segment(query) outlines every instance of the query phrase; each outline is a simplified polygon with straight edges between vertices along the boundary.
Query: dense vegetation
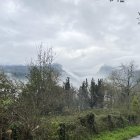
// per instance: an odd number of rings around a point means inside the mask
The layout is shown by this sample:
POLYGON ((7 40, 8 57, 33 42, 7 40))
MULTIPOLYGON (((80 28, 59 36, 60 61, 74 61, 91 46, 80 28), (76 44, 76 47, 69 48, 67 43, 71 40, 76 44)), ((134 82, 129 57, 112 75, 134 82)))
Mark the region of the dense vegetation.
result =
POLYGON ((96 135, 106 130, 111 131, 117 128, 123 128, 129 125, 135 125, 139 123, 139 116, 140 111, 139 102, 139 77, 136 72, 134 62, 127 65, 122 65, 113 71, 109 78, 105 80, 101 79, 94 81, 93 77, 90 82, 86 79, 82 83, 78 90, 71 86, 70 78, 68 76, 62 86, 60 85, 59 80, 60 73, 52 66, 53 62, 53 53, 52 49, 48 49, 45 53, 40 49, 38 56, 38 60, 34 63, 32 62, 29 67, 29 72, 27 76, 28 81, 26 83, 17 81, 10 80, 5 74, 4 72, 0 72, 0 139, 5 140, 12 140, 10 139, 19 140, 74 140, 91 139, 91 136, 96 135))

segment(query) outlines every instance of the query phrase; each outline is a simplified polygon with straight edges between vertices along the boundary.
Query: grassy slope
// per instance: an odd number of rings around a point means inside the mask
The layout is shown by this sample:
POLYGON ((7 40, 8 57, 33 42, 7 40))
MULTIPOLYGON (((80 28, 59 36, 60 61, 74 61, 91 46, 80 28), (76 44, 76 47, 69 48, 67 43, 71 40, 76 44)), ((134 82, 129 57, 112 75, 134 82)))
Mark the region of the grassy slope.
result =
POLYGON ((123 129, 119 129, 111 132, 105 132, 97 136, 92 138, 91 140, 127 140, 138 135, 140 135, 140 126, 130 126, 123 129))

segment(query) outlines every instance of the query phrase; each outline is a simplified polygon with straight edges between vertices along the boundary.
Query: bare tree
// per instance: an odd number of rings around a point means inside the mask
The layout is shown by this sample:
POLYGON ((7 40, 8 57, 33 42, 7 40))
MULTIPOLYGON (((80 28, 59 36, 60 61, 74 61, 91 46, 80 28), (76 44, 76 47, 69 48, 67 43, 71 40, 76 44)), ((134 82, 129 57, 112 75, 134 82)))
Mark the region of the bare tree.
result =
POLYGON ((130 103, 132 94, 134 90, 134 88, 138 85, 139 81, 140 81, 138 77, 136 77, 136 64, 135 66, 134 62, 130 62, 129 64, 121 64, 121 66, 120 66, 111 73, 110 78, 110 79, 115 87, 121 92, 121 96, 120 99, 122 99, 122 102, 126 103, 128 108, 129 108, 130 103))

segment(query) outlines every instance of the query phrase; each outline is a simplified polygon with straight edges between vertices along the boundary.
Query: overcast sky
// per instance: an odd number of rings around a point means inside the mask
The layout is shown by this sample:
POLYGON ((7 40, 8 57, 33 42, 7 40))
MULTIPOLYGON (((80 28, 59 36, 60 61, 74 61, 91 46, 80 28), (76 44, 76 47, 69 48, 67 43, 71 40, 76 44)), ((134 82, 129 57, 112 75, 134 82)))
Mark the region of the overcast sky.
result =
POLYGON ((131 60, 135 60, 138 65, 140 65, 140 25, 137 24, 138 11, 140 11, 140 0, 127 0, 123 3, 119 3, 115 0, 112 3, 108 0, 0 0, 0 64, 26 64, 30 62, 31 58, 35 58, 39 46, 42 42, 45 49, 52 46, 56 54, 55 62, 62 64, 65 68, 71 71, 79 71, 85 73, 91 73, 95 70, 98 70, 99 67, 105 64, 110 65, 117 65, 122 62, 125 62, 131 60))

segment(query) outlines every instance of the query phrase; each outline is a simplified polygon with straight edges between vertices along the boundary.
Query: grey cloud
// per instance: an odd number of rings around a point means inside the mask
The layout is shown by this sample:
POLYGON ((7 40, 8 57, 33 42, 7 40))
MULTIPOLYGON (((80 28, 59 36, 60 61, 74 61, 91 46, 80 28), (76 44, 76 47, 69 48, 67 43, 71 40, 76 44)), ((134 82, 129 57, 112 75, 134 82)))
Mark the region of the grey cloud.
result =
POLYGON ((29 58, 35 58, 37 50, 37 46, 42 42, 47 46, 48 43, 51 44, 58 55, 55 61, 62 64, 63 66, 72 71, 78 71, 85 75, 88 73, 92 74, 94 71, 98 71, 99 67, 104 64, 117 64, 126 60, 133 59, 138 62, 139 58, 140 45, 140 35, 139 33, 140 27, 137 23, 136 17, 139 15, 137 13, 140 9, 140 1, 136 0, 129 0, 122 4, 115 2, 110 3, 109 0, 49 0, 4 0, 6 1, 0 0, 1 3, 0 8, 0 54, 1 58, 0 63, 6 64, 13 64, 25 63, 31 59, 29 58))

